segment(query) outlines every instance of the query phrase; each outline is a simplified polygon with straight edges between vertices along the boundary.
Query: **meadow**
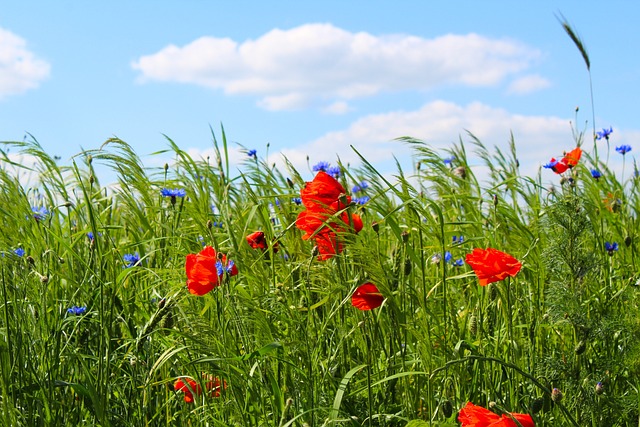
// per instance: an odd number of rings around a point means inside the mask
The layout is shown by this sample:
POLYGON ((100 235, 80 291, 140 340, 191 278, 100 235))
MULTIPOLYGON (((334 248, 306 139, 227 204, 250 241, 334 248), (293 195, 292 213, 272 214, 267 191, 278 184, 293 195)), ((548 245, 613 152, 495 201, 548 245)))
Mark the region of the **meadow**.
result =
POLYGON ((268 164, 257 150, 247 149, 241 166, 231 165, 225 131, 212 132, 213 158, 194 159, 167 138, 167 149, 154 154, 170 160, 163 167, 145 168, 130 144, 115 138, 73 157, 67 166, 47 154, 35 138, 2 144, 0 152, 0 283, 0 419, 5 426, 411 426, 625 426, 640 425, 640 295, 639 242, 640 178, 629 146, 616 144, 613 128, 579 131, 533 176, 522 176, 514 139, 507 150, 489 149, 469 132, 447 150, 435 150, 426 142, 404 136, 397 143, 412 146, 413 170, 381 174, 362 154, 359 166, 317 160, 305 170, 268 164), (609 168, 609 156, 623 156, 627 172, 609 168), (102 184, 98 171, 107 168, 118 183, 102 184), (14 153, 35 161, 19 165, 14 153))

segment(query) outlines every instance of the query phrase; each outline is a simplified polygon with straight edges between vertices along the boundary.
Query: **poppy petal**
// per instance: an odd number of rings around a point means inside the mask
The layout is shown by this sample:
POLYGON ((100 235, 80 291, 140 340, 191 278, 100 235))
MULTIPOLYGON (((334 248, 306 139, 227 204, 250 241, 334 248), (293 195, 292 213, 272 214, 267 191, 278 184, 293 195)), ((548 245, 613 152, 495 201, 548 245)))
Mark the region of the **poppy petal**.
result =
POLYGON ((357 288, 352 297, 352 305, 360 310, 371 310, 380 306, 383 302, 384 298, 376 286, 371 283, 365 283, 357 288))

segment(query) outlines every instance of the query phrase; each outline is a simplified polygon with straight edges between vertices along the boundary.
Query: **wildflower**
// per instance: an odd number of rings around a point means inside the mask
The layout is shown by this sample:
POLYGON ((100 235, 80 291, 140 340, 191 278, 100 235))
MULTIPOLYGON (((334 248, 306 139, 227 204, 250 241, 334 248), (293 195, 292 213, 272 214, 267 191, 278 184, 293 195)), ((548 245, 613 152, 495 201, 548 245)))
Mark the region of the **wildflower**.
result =
POLYGON ((256 149, 252 149, 247 151, 247 155, 250 157, 257 158, 257 151, 256 149))
POLYGON ((558 388, 554 388, 552 389, 551 398, 554 403, 556 403, 560 402, 563 398, 563 394, 558 388))
POLYGON ((456 267, 459 267, 464 265, 464 260, 461 258, 458 259, 452 262, 452 265, 456 267))
MULTIPOLYGON (((194 392, 197 396, 202 394, 202 386, 192 378, 181 377, 183 378, 178 378, 174 384, 175 391, 180 392, 184 392, 184 401, 191 404, 194 400, 194 392)), ((210 375, 203 375, 203 379, 205 380, 205 389, 210 392, 212 397, 219 397, 222 389, 227 387, 226 381, 221 381, 218 377, 214 377, 210 375)))
POLYGON ((602 175, 600 171, 596 169, 592 169, 591 172, 592 177, 597 180, 600 178, 601 178, 602 175))
POLYGON ((206 244, 205 240, 203 236, 198 236, 198 240, 200 243, 203 248, 206 244))
POLYGON ((302 203, 302 199, 298 197, 294 197, 293 199, 292 197, 292 201, 297 205, 303 204, 302 203))
POLYGON ((370 196, 366 196, 366 195, 361 197, 355 198, 353 199, 354 203, 358 205, 365 205, 371 198, 370 196))
POLYGON ((444 255, 444 261, 446 262, 450 262, 452 259, 452 254, 448 251, 446 251, 444 255))
POLYGON ((17 248, 13 251, 15 255, 19 257, 23 257, 25 254, 25 250, 21 248, 17 248))
POLYGON ((531 416, 527 414, 513 413, 504 414, 500 416, 484 408, 469 402, 459 411, 458 420, 461 424, 461 427, 518 427, 519 425, 523 427, 534 427, 535 425, 531 416))
POLYGON ((453 165, 452 164, 456 159, 456 157, 455 156, 451 156, 447 158, 444 158, 443 160, 444 164, 449 166, 453 165))
POLYGON ((631 146, 625 144, 625 145, 618 146, 614 149, 618 152, 623 155, 624 155, 632 150, 631 146))
POLYGON ((260 249, 265 250, 269 247, 265 237, 264 232, 260 231, 257 231, 250 234, 246 237, 247 243, 254 249, 260 249))
POLYGON ((41 207, 39 208, 34 206, 33 208, 32 206, 32 212, 33 218, 37 221, 41 221, 45 219, 50 213, 45 207, 41 207))
POLYGON ((614 252, 618 250, 619 248, 618 243, 616 242, 611 243, 609 242, 605 242, 605 248, 609 255, 609 256, 613 256, 614 252))
POLYGON ((595 393, 599 395, 603 393, 604 391, 604 386, 602 382, 598 382, 595 387, 595 393))
POLYGON ((344 210, 351 202, 351 198, 346 193, 342 185, 328 174, 320 170, 313 181, 306 183, 304 188, 300 191, 302 202, 306 209, 298 214, 296 221, 296 226, 306 233, 301 237, 305 240, 314 239, 317 245, 320 260, 326 260, 343 250, 343 243, 338 234, 348 231, 358 233, 363 227, 361 218, 356 214, 350 214, 344 210))
POLYGON ((453 171, 454 174, 459 177, 463 179, 466 179, 467 174, 466 172, 466 168, 463 166, 457 166, 453 171))
POLYGON ((380 306, 384 300, 384 298, 378 289, 374 284, 367 282, 357 288, 352 296, 352 305, 360 310, 366 311, 367 310, 371 310, 380 306))
POLYGON ((363 181, 358 184, 355 185, 352 189, 352 193, 357 193, 361 191, 366 190, 369 186, 369 184, 365 181, 363 181))
POLYGON ((80 315, 85 313, 87 309, 86 306, 73 306, 67 309, 67 313, 75 315, 80 315))
POLYGON ((597 131, 596 134, 596 139, 599 140, 605 138, 608 142, 610 134, 614 131, 613 130, 611 126, 609 129, 607 129, 603 128, 602 131, 597 131))
POLYGON ((565 154, 563 158, 559 161, 554 158, 551 159, 549 163, 542 166, 545 168, 552 169, 555 173, 560 174, 564 173, 566 170, 571 168, 577 165, 581 157, 582 151, 580 147, 576 147, 576 148, 569 152, 565 154))
POLYGON ((321 172, 319 171, 327 172, 328 168, 330 167, 330 163, 329 162, 321 161, 312 167, 312 170, 315 172, 321 172))
POLYGON ((123 260, 127 263, 124 268, 130 268, 135 266, 139 264, 140 258, 138 252, 137 252, 133 254, 126 254, 123 256, 123 260))
POLYGON ((238 272, 237 268, 232 261, 228 263, 225 255, 216 253, 215 249, 209 246, 205 246, 203 250, 196 254, 187 254, 186 259, 185 267, 187 278, 187 285, 190 293, 199 296, 205 295, 219 285, 220 280, 225 271, 231 276, 235 276, 238 272))
POLYGON ((442 258, 441 254, 437 253, 433 255, 430 260, 432 264, 438 264, 441 262, 442 258))
POLYGON ((161 195, 164 197, 172 197, 170 198, 174 199, 177 197, 181 197, 181 198, 186 196, 186 190, 184 189, 171 189, 163 188, 161 191, 161 195))
POLYGON ((478 278, 480 286, 486 286, 487 284, 503 280, 508 276, 513 277, 520 271, 522 265, 519 261, 510 255, 492 248, 483 249, 475 248, 472 253, 467 254, 465 261, 471 266, 478 278))
POLYGON ((555 173, 560 174, 565 172, 568 168, 566 164, 559 162, 554 158, 553 158, 546 164, 542 166, 545 168, 552 169, 555 173))
POLYGON ((455 234, 452 238, 452 243, 455 244, 462 244, 464 240, 464 237, 462 235, 458 236, 455 236, 455 234))
POLYGON ((336 179, 340 177, 342 172, 341 173, 341 168, 338 166, 332 166, 334 167, 330 167, 325 171, 334 178, 336 179))

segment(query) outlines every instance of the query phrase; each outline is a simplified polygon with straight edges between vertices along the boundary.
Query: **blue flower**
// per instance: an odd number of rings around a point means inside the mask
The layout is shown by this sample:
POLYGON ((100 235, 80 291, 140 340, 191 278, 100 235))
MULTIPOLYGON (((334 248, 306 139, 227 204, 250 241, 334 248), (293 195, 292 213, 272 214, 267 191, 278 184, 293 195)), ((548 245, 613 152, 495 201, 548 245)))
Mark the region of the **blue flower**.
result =
POLYGON ((367 203, 371 198, 372 197, 366 195, 361 197, 355 198, 353 199, 354 203, 355 203, 358 205, 363 205, 367 203))
POLYGON ((611 126, 609 129, 607 129, 603 128, 602 131, 597 131, 596 134, 596 138, 599 140, 603 138, 607 140, 608 142, 610 134, 614 131, 613 130, 611 126))
POLYGON ((163 188, 161 191, 161 195, 164 197, 170 197, 174 198, 179 197, 185 197, 186 195, 186 190, 184 189, 171 189, 163 188))
POLYGON ((596 169, 592 169, 591 172, 592 177, 597 180, 598 179, 602 176, 601 172, 600 171, 596 169))
POLYGON ((316 172, 322 171, 327 172, 327 170, 330 166, 330 164, 329 162, 321 161, 312 167, 312 169, 315 173, 316 172))
POLYGON ((223 228, 223 224, 222 222, 214 221, 212 223, 213 228, 214 227, 219 228, 223 228))
POLYGON ((625 144, 625 145, 618 146, 614 149, 618 152, 623 155, 624 155, 632 150, 631 146, 625 144))
POLYGON ((450 262, 452 258, 452 254, 448 251, 446 251, 444 257, 445 262, 450 262))
POLYGON ((464 260, 462 258, 456 259, 458 260, 453 261, 452 265, 456 267, 459 267, 464 265, 464 260))
POLYGON ((463 243, 464 239, 465 238, 461 235, 459 236, 455 236, 455 234, 452 238, 452 243, 455 244, 459 244, 463 243))
POLYGON ((45 219, 50 213, 45 207, 41 207, 39 208, 34 206, 33 208, 32 206, 33 217, 36 221, 40 221, 45 219))
POLYGON ((135 266, 139 263, 140 259, 138 252, 137 252, 133 254, 126 254, 123 256, 123 260, 127 263, 124 268, 130 268, 135 266))
POLYGON ((257 150, 253 149, 247 151, 247 155, 250 157, 257 158, 257 150))
POLYGON ((205 240, 203 236, 198 236, 198 240, 201 244, 203 248, 206 245, 205 240))
POLYGON ((366 190, 369 186, 369 184, 365 181, 363 181, 358 184, 355 185, 352 189, 352 193, 358 193, 359 191, 366 190))
POLYGON ((296 205, 300 205, 302 203, 302 199, 299 197, 296 197, 292 198, 292 200, 296 205))
POLYGON ((442 259, 442 258, 441 254, 437 253, 431 257, 431 263, 435 264, 439 264, 442 259))
POLYGON ((222 262, 222 261, 218 260, 216 263, 216 267, 218 276, 221 276, 226 272, 231 275, 234 264, 233 260, 228 261, 227 265, 225 267, 222 262))
POLYGON ((605 242, 605 248, 610 256, 611 256, 615 253, 614 252, 618 250, 618 244, 615 242, 611 243, 607 242, 605 242))
POLYGON ((335 166, 333 167, 329 167, 326 171, 328 174, 337 179, 338 178, 341 176, 341 169, 339 166, 335 166))
POLYGON ((13 251, 15 255, 19 257, 23 257, 25 254, 25 250, 21 248, 18 248, 13 251))
POLYGON ((454 160, 455 162, 456 158, 455 156, 449 156, 451 157, 444 158, 443 161, 445 165, 451 165, 454 160))
POLYGON ((85 313, 87 309, 85 306, 74 306, 67 309, 67 313, 75 315, 80 315, 85 313))
POLYGON ((545 168, 552 169, 558 164, 558 161, 554 159, 553 158, 550 162, 542 166, 545 168))

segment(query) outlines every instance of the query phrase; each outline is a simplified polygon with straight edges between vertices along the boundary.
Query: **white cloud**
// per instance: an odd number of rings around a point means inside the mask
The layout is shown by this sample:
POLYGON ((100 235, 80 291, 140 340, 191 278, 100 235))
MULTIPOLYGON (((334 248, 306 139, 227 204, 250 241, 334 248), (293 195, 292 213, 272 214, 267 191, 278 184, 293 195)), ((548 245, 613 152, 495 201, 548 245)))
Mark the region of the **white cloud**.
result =
POLYGON ((0 99, 13 95, 20 94, 30 89, 36 88, 40 82, 49 76, 50 70, 50 65, 45 61, 36 57, 32 52, 27 49, 25 40, 7 30, 0 28, 0 99))
POLYGON ((450 34, 431 39, 407 35, 374 35, 364 32, 353 33, 328 24, 308 24, 287 30, 274 29, 256 39, 239 42, 226 38, 202 37, 182 47, 170 45, 153 54, 142 56, 131 65, 140 72, 139 80, 189 83, 222 90, 228 94, 241 94, 262 97, 258 104, 271 110, 301 108, 310 105, 312 100, 327 104, 373 95, 377 93, 410 90, 426 90, 442 85, 488 86, 498 84, 506 78, 527 70, 540 55, 538 51, 514 40, 489 38, 476 34, 458 35, 450 34))
POLYGON ((508 94, 523 95, 528 94, 536 91, 548 88, 551 84, 548 80, 538 75, 527 75, 519 78, 513 81, 509 86, 507 90, 508 94))
POLYGON ((351 111, 351 109, 348 103, 344 101, 337 101, 323 108, 322 111, 323 112, 327 114, 334 114, 338 115, 347 113, 347 112, 351 111))

